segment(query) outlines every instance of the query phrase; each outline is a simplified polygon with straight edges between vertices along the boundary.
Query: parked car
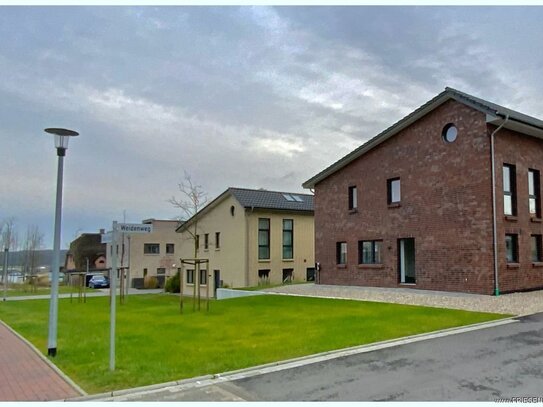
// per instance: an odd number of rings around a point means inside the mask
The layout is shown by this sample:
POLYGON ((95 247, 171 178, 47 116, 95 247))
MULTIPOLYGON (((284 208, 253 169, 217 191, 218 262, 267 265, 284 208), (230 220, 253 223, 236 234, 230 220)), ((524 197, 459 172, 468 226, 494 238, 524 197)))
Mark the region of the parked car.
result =
POLYGON ((106 276, 102 275, 95 275, 90 278, 89 283, 89 285, 88 283, 89 288, 109 288, 109 281, 106 276))

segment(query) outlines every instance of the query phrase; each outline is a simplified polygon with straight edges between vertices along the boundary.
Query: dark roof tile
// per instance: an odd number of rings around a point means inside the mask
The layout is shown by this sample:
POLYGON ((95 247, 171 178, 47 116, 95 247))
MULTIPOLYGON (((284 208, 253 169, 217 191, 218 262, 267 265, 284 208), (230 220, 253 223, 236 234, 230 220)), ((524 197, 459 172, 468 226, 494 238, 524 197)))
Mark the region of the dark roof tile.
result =
POLYGON ((314 211, 313 200, 313 195, 287 192, 270 191, 261 189, 257 190, 252 189, 236 188, 230 187, 229 191, 240 203, 244 208, 258 208, 284 210, 307 211, 314 211))

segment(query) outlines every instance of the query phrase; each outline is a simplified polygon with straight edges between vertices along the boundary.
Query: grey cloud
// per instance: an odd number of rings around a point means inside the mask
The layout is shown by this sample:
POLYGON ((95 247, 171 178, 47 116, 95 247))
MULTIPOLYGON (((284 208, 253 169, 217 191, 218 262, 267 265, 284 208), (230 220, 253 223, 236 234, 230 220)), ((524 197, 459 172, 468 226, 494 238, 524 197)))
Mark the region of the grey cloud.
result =
POLYGON ((185 168, 213 197, 230 185, 299 191, 302 182, 399 119, 449 85, 542 117, 541 107, 533 102, 543 90, 539 80, 540 57, 530 49, 539 45, 541 8, 377 7, 255 7, 18 7, 1 9, 0 18, 0 75, 7 80, 0 82, 0 136, 4 151, 9 151, 8 172, 0 177, 9 194, 0 210, 23 219, 32 211, 47 225, 48 210, 52 207, 55 160, 52 142, 41 133, 43 126, 58 125, 77 128, 82 136, 69 148, 66 172, 66 227, 91 230, 104 227, 125 208, 134 222, 146 217, 173 217, 176 213, 167 202, 185 168), (501 23, 507 14, 513 19, 511 28, 501 23))

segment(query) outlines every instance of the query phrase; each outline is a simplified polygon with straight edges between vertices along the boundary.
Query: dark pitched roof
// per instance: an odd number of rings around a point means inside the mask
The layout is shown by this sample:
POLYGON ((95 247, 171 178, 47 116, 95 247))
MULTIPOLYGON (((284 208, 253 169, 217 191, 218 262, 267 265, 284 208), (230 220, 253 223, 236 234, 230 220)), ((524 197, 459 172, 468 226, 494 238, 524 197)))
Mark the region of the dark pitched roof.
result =
POLYGON ((455 96, 458 101, 463 101, 467 104, 485 113, 496 116, 508 116, 512 119, 529 125, 543 129, 543 121, 534 117, 522 113, 502 106, 495 103, 484 100, 449 87, 446 87, 444 93, 448 92, 455 96))
POLYGON ((280 210, 289 211, 314 212, 314 198, 312 194, 271 191, 260 189, 251 189, 230 187, 200 210, 197 214, 181 224, 176 230, 176 232, 181 232, 187 229, 195 218, 204 214, 213 208, 220 202, 228 196, 231 195, 245 208, 280 210))
POLYGON ((452 99, 469 106, 487 115, 487 122, 498 125, 507 122, 505 126, 507 128, 536 137, 543 138, 543 121, 516 111, 509 109, 497 104, 484 100, 452 88, 446 87, 445 90, 432 99, 421 106, 414 111, 368 141, 308 180, 302 184, 304 188, 312 188, 318 183, 375 147, 385 141, 450 99, 452 99))
POLYGON ((238 201, 244 208, 257 208, 283 210, 306 211, 313 211, 313 195, 296 193, 271 191, 259 189, 260 190, 237 188, 231 188, 227 189, 238 201))

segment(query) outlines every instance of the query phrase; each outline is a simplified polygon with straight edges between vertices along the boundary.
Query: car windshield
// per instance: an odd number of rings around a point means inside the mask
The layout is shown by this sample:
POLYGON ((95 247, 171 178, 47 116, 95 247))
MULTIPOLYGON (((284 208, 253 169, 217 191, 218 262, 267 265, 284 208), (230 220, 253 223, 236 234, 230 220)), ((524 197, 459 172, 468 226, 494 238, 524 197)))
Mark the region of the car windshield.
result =
POLYGON ((92 278, 94 281, 99 280, 105 280, 105 277, 103 276, 95 276, 92 278))

